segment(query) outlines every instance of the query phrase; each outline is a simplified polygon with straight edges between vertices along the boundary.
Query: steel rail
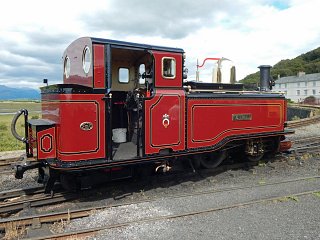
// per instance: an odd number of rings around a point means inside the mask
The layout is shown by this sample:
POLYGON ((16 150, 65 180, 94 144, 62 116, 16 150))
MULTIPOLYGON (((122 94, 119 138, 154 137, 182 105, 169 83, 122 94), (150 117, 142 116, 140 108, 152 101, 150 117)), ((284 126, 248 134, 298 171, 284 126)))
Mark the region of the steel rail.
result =
POLYGON ((316 137, 311 137, 300 139, 295 140, 294 143, 295 145, 290 150, 295 153, 302 153, 309 150, 314 150, 315 152, 319 152, 320 148, 320 136, 314 136, 316 137))
MULTIPOLYGON (((4 159, 0 159, 0 173, 1 173, 6 170, 10 170, 14 164, 18 162, 22 162, 23 161, 23 157, 21 156, 17 157, 13 157, 4 159)), ((27 157, 26 162, 31 163, 37 162, 38 161, 34 158, 28 158, 27 157)))
POLYGON ((320 136, 312 136, 314 137, 301 138, 293 140, 293 143, 298 143, 308 141, 316 141, 320 140, 320 136))
POLYGON ((292 148, 291 152, 292 151, 296 153, 303 153, 307 151, 314 150, 315 152, 319 152, 320 148, 320 143, 317 144, 319 145, 311 146, 303 146, 295 148, 292 148))
POLYGON ((43 193, 44 191, 44 190, 43 186, 36 186, 38 187, 33 187, 21 189, 11 189, 13 190, 4 191, 0 192, 0 201, 4 201, 5 199, 12 198, 20 197, 21 196, 34 194, 43 193))
MULTIPOLYGON (((135 204, 146 203, 159 201, 159 198, 151 198, 143 200, 133 201, 124 203, 114 204, 107 206, 96 206, 89 208, 78 209, 58 212, 45 214, 41 214, 30 216, 9 218, 0 220, 0 230, 4 230, 9 223, 13 224, 17 227, 27 226, 32 225, 35 221, 40 224, 45 223, 51 223, 56 221, 67 220, 89 216, 93 211, 101 210, 106 209, 113 208, 135 204)), ((316 176, 314 176, 292 179, 270 183, 250 185, 251 186, 234 187, 218 189, 214 189, 192 193, 188 193, 173 195, 166 196, 165 199, 177 199, 181 198, 197 196, 226 192, 255 188, 260 188, 268 186, 273 186, 277 185, 302 181, 308 181, 318 179, 320 178, 320 174, 316 176)))
MULTIPOLYGON (((0 204, 0 214, 3 213, 15 212, 21 210, 27 206, 30 207, 34 207, 43 206, 47 204, 51 204, 73 199, 77 197, 72 194, 62 193, 56 193, 53 198, 50 198, 48 194, 44 194, 44 191, 42 187, 33 187, 35 188, 17 189, 1 192, 0 193, 0 200, 6 200, 6 202, 0 204), (37 196, 29 196, 27 195, 37 194, 37 196), (16 198, 11 201, 10 198, 16 198), (21 198, 22 195, 25 198, 21 198)), ((241 163, 229 164, 221 165, 217 168, 211 169, 203 169, 199 171, 200 174, 204 174, 217 173, 230 170, 256 166, 260 163, 258 162, 245 162, 241 163)), ((195 172, 183 172, 182 174, 186 176, 193 175, 195 172)), ((172 175, 166 175, 169 180, 172 175)), ((178 171, 174 173, 175 175, 181 173, 178 171)))
MULTIPOLYGON (((67 193, 55 193, 52 199, 49 199, 49 195, 44 193, 43 187, 31 187, 33 188, 16 189, 0 192, 0 200, 5 201, 0 204, 0 214, 3 213, 15 212, 21 210, 26 206, 32 207, 43 206, 43 205, 56 203, 71 199, 67 193), (65 199, 60 195, 63 194, 68 197, 65 199)), ((256 162, 245 162, 243 163, 230 164, 222 165, 213 169, 204 169, 199 172, 202 173, 207 174, 212 173, 216 173, 236 169, 247 167, 251 167, 259 164, 256 162)), ((177 176, 177 174, 181 174, 185 176, 189 176, 190 174, 194 175, 194 172, 182 172, 176 171, 174 176, 177 176)), ((169 179, 172 177, 172 173, 164 176, 169 179)), ((57 185, 58 189, 61 189, 61 186, 57 185)))
POLYGON ((298 120, 290 121, 287 122, 287 127, 292 128, 296 128, 310 125, 316 123, 320 122, 320 116, 314 116, 314 117, 302 119, 298 120))
POLYGON ((92 236, 96 234, 101 231, 110 229, 126 227, 135 224, 140 224, 156 222, 160 221, 177 219, 187 217, 191 217, 204 214, 207 214, 219 211, 248 206, 267 202, 274 201, 285 198, 289 198, 303 196, 313 194, 320 191, 320 189, 316 190, 308 191, 287 195, 277 196, 275 197, 263 198, 255 200, 228 205, 197 211, 191 211, 179 214, 163 215, 164 216, 142 218, 142 219, 113 224, 108 225, 94 228, 81 229, 81 230, 51 235, 47 236, 43 236, 36 238, 31 238, 32 240, 45 239, 64 239, 67 237, 73 237, 74 239, 82 237, 87 237, 92 236))
POLYGON ((28 207, 36 207, 57 203, 63 202, 69 200, 74 199, 80 195, 73 193, 56 193, 52 196, 49 194, 40 193, 40 194, 33 195, 29 196, 28 195, 24 196, 21 198, 14 199, 13 201, 8 201, 0 203, 0 214, 11 212, 15 212, 23 209, 27 206, 28 207))

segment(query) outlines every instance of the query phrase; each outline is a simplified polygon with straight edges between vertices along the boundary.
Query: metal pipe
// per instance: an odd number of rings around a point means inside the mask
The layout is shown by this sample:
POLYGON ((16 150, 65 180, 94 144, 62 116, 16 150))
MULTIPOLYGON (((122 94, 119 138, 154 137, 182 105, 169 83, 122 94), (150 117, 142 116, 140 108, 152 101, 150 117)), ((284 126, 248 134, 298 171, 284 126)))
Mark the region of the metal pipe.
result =
MULTIPOLYGON (((244 94, 253 94, 251 93, 263 94, 263 92, 257 91, 244 91, 226 90, 219 90, 201 89, 193 89, 189 86, 185 86, 186 91, 191 92, 200 92, 217 93, 223 93, 244 94)), ((286 93, 284 92, 271 92, 271 91, 267 93, 270 94, 280 94, 284 95, 286 93)))
POLYGON ((108 150, 108 156, 110 160, 113 160, 113 148, 112 143, 113 145, 112 140, 112 93, 109 93, 107 100, 109 101, 107 101, 108 107, 108 114, 109 118, 108 121, 109 119, 108 123, 109 122, 108 127, 110 130, 109 139, 108 143, 109 141, 108 150))
POLYGON ((137 106, 137 157, 140 157, 140 133, 141 135, 140 128, 140 109, 141 111, 140 106, 140 97, 139 92, 136 96, 137 106))
POLYGON ((258 67, 260 70, 260 91, 270 91, 272 88, 271 83, 271 79, 270 72, 271 66, 269 65, 262 65, 258 67))
POLYGON ((17 112, 12 120, 11 125, 11 132, 14 137, 18 140, 23 142, 26 146, 25 148, 27 157, 31 157, 33 155, 30 153, 29 146, 29 139, 28 134, 29 136, 28 125, 28 112, 26 109, 22 109, 17 112), (20 136, 16 131, 16 124, 19 118, 23 113, 24 116, 25 137, 20 136))

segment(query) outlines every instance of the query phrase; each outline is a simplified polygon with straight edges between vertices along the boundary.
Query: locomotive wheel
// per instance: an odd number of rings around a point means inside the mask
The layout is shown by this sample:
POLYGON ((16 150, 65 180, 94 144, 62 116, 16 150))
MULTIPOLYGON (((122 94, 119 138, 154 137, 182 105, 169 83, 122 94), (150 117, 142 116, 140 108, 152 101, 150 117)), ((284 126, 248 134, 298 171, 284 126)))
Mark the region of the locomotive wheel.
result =
POLYGON ((217 167, 221 162, 227 158, 227 151, 218 151, 214 152, 201 155, 201 159, 200 160, 201 166, 205 168, 210 169, 217 167))
POLYGON ((246 158, 247 160, 253 162, 257 162, 261 160, 264 155, 265 151, 265 144, 262 139, 251 139, 246 142, 246 150, 245 148, 246 158))

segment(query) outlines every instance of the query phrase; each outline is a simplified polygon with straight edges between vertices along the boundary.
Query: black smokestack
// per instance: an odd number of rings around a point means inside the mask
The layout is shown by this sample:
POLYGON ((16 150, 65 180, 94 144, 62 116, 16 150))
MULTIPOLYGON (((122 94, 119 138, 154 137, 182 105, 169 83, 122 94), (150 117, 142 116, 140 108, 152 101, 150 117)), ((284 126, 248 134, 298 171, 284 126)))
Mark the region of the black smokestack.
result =
POLYGON ((269 65, 262 65, 258 67, 260 70, 260 91, 270 91, 274 85, 274 81, 271 77, 270 72, 271 66, 269 65))

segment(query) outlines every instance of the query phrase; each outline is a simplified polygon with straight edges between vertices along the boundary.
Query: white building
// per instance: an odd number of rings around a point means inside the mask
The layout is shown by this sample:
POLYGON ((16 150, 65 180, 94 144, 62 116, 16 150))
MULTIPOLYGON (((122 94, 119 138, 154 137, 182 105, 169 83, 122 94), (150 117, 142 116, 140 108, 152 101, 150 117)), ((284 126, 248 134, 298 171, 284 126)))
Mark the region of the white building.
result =
POLYGON ((305 72, 300 72, 295 76, 283 77, 276 80, 272 91, 277 91, 285 92, 286 98, 291 100, 295 102, 299 102, 303 101, 306 97, 311 96, 313 96, 317 98, 320 98, 320 73, 308 74, 303 73, 305 72))

